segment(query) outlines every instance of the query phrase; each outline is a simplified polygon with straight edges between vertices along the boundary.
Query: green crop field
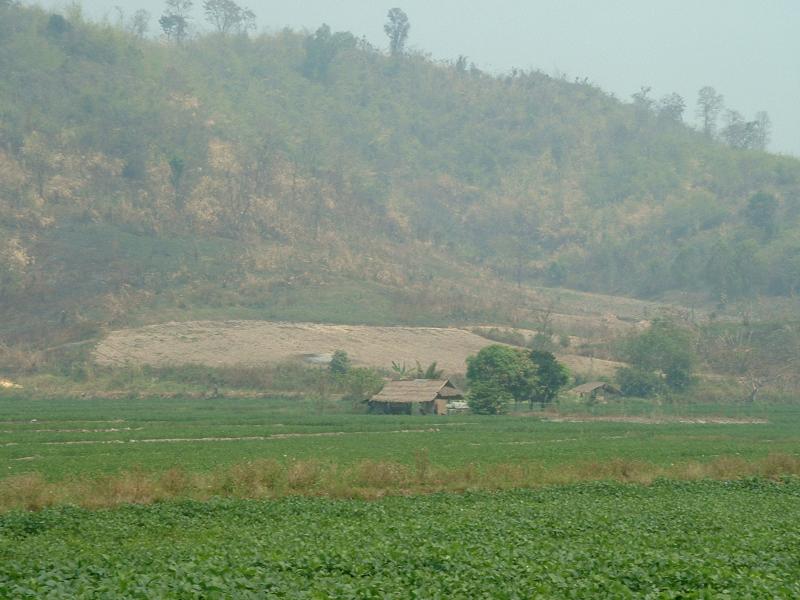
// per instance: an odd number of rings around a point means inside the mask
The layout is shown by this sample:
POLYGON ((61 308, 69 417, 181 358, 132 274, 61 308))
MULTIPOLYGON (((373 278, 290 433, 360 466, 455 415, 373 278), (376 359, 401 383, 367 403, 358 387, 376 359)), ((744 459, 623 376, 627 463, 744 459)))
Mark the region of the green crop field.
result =
POLYGON ((352 414, 351 404, 283 398, 45 399, 5 394, 0 407, 0 598, 265 598, 796 598, 800 593, 800 412, 793 407, 642 406, 634 403, 596 408, 594 415, 555 413, 494 417, 463 416, 422 417, 352 414))
POLYGON ((664 466, 692 460, 704 462, 725 455, 757 460, 773 453, 792 454, 800 453, 800 411, 794 407, 752 408, 747 412, 735 407, 666 407, 650 413, 655 422, 554 422, 535 417, 481 417, 472 415, 440 417, 413 417, 348 414, 349 405, 333 402, 323 405, 306 400, 272 398, 214 399, 35 399, 10 396, 0 397, 0 468, 5 476, 36 472, 53 481, 77 475, 105 474, 133 468, 159 472, 177 466, 197 472, 254 459, 275 459, 281 461, 320 459, 344 465, 367 459, 412 464, 421 450, 426 450, 432 465, 455 467, 529 461, 552 467, 585 461, 638 460, 664 466), (754 417, 768 422, 734 424, 669 422, 676 415, 754 417))
POLYGON ((0 595, 6 598, 124 597, 129 598, 786 598, 800 597, 800 484, 795 480, 781 483, 747 480, 734 483, 704 482, 687 483, 659 482, 649 487, 596 483, 529 491, 389 498, 374 502, 300 498, 266 501, 221 500, 208 503, 185 502, 93 512, 75 508, 49 509, 39 513, 11 513, 0 517, 0 595))

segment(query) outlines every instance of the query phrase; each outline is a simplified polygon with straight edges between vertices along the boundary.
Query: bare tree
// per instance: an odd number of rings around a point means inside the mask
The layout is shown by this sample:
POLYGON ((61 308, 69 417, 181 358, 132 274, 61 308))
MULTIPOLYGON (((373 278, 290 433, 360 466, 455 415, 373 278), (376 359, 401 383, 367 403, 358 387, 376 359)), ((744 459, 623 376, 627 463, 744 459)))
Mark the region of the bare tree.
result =
POLYGON ((756 132, 756 136, 755 140, 756 148, 762 150, 766 150, 771 140, 772 128, 771 119, 766 111, 760 111, 755 114, 756 132))
POLYGON ((245 33, 255 27, 255 14, 250 10, 240 6, 232 0, 205 0, 203 6, 206 18, 216 29, 218 33, 225 35, 231 33, 245 33))
POLYGON ((139 38, 144 38, 148 30, 151 16, 149 12, 143 9, 139 9, 132 15, 129 27, 130 31, 139 38))
POLYGON ((703 133, 710 138, 714 138, 716 131, 716 124, 718 116, 724 105, 724 99, 722 95, 717 93, 713 87, 705 86, 698 92, 698 96, 696 113, 701 122, 703 133))

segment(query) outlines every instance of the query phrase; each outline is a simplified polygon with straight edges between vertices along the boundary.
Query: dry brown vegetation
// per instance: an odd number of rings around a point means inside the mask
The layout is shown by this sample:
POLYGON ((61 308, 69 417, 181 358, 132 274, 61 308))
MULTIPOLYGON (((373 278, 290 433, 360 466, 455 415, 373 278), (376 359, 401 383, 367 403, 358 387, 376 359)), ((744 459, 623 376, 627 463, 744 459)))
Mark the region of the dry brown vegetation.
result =
POLYGON ((685 481, 704 480, 735 480, 750 477, 777 479, 800 475, 800 458, 786 454, 771 454, 764 458, 750 461, 734 456, 721 456, 709 462, 690 461, 665 467, 644 461, 621 459, 582 462, 569 465, 547 466, 534 462, 483 465, 469 464, 460 467, 446 468, 431 464, 426 451, 419 451, 412 466, 389 461, 364 460, 348 466, 317 460, 301 460, 284 463, 272 459, 256 460, 202 473, 173 468, 164 472, 147 472, 137 469, 104 476, 80 477, 59 481, 48 481, 39 473, 17 475, 0 480, 0 511, 19 510, 33 511, 56 505, 77 505, 92 509, 108 508, 126 504, 141 504, 184 499, 205 500, 215 497, 262 499, 297 495, 342 498, 376 499, 384 496, 528 488, 593 481, 611 481, 648 485, 660 478, 685 481))
MULTIPOLYGON (((95 358, 100 364, 111 365, 135 364, 168 365, 193 363, 211 366, 238 365, 259 365, 303 359, 308 356, 329 354, 338 349, 346 350, 355 364, 380 368, 389 368, 393 361, 413 365, 417 361, 425 365, 435 362, 449 374, 464 372, 466 358, 492 342, 484 337, 460 328, 408 327, 388 327, 256 321, 195 321, 181 323, 175 322, 113 332, 96 347, 95 358)), ((568 354, 559 354, 559 359, 575 372, 591 373, 597 376, 611 376, 622 363, 568 354)))

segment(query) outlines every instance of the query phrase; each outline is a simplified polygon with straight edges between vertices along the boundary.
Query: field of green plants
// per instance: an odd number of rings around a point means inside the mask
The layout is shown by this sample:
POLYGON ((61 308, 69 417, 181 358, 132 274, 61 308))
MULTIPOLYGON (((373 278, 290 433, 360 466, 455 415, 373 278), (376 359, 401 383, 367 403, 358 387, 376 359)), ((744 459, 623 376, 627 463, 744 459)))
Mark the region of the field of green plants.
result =
MULTIPOLYGON (((757 460, 772 453, 797 454, 800 449, 800 410, 794 407, 758 407, 752 408, 691 406, 651 408, 642 416, 642 409, 631 404, 621 417, 644 416, 655 422, 577 422, 544 420, 536 417, 482 417, 470 415, 439 417, 376 416, 351 413, 349 404, 280 398, 39 399, 8 394, 0 397, 0 471, 4 476, 35 472, 52 481, 78 475, 106 474, 133 468, 158 472, 178 466, 195 472, 251 460, 274 459, 281 461, 320 459, 345 465, 366 459, 413 464, 420 450, 426 450, 432 464, 447 467, 532 461, 547 466, 617 459, 642 460, 662 466, 691 460, 706 461, 725 455, 757 460), (670 421, 676 417, 727 417, 767 421, 746 424, 686 423, 670 421)), ((620 412, 621 407, 609 407, 606 412, 620 412)), ((565 413, 551 418, 570 417, 565 413)))
POLYGON ((653 406, 633 402, 592 408, 589 415, 578 406, 534 415, 421 417, 354 414, 351 403, 291 398, 41 398, 8 392, 0 397, 0 598, 160 597, 181 598, 536 598, 795 598, 800 594, 800 410, 786 406, 653 406))
POLYGON ((800 482, 748 480, 736 482, 658 482, 651 486, 593 483, 531 491, 386 498, 375 502, 296 498, 268 501, 220 500, 206 503, 180 502, 93 512, 75 508, 50 509, 37 513, 10 513, 0 516, 0 596, 7 598, 74 598, 78 597, 181 598, 798 598, 800 593, 800 482))

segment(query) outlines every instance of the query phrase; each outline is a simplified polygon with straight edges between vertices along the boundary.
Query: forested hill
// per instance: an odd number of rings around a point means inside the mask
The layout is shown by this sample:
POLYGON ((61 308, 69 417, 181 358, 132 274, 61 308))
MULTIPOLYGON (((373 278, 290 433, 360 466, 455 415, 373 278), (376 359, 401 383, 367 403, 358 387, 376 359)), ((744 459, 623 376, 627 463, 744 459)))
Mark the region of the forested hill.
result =
POLYGON ((391 56, 346 33, 284 31, 274 35, 206 34, 177 44, 140 38, 119 28, 84 22, 76 12, 60 15, 0 2, 0 301, 6 325, 37 314, 37 323, 123 322, 131 310, 254 308, 269 316, 347 320, 340 306, 362 303, 371 310, 355 318, 446 321, 491 316, 491 285, 473 286, 471 275, 521 286, 543 285, 649 298, 682 290, 725 303, 748 295, 791 296, 800 290, 800 161, 728 146, 682 124, 680 98, 658 104, 641 92, 633 103, 620 102, 590 83, 567 81, 531 71, 492 77, 460 60, 448 65, 408 51, 391 56), (311 314, 291 308, 306 291, 319 300, 311 314))

